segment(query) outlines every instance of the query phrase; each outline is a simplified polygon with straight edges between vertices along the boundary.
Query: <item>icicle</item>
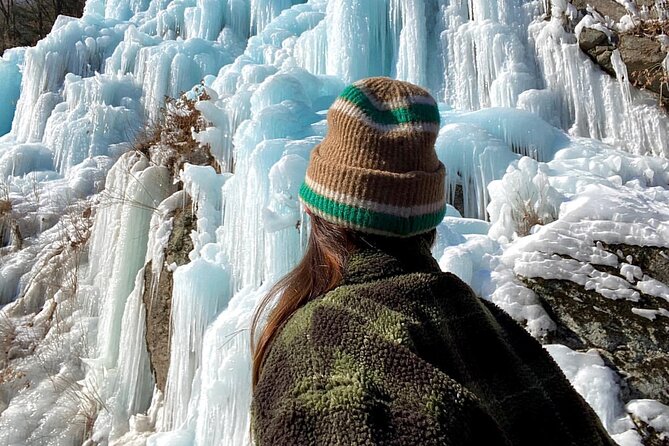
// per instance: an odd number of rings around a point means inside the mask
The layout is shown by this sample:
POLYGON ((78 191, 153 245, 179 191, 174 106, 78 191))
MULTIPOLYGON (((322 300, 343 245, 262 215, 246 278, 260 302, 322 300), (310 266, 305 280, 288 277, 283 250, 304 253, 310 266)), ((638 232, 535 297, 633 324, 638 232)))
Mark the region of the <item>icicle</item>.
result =
POLYGON ((297 63, 311 73, 319 75, 327 74, 327 40, 326 23, 323 19, 315 28, 304 33, 297 40, 294 51, 295 56, 297 63))
POLYGON ((121 335, 118 341, 123 347, 119 352, 116 380, 105 383, 110 386, 104 389, 101 395, 107 397, 107 408, 111 412, 112 422, 110 433, 110 438, 116 438, 128 430, 128 421, 132 415, 145 412, 149 407, 153 393, 154 381, 150 368, 145 335, 146 310, 143 302, 144 286, 144 268, 137 272, 134 289, 129 297, 123 313, 121 335))
POLYGON ((269 290, 266 286, 257 290, 245 289, 237 293, 230 302, 228 308, 216 320, 207 331, 203 340, 202 373, 197 402, 197 421, 195 425, 195 446, 218 444, 242 445, 250 443, 250 404, 251 400, 250 339, 249 329, 254 308, 261 297, 269 290))
POLYGON ((517 157, 505 143, 495 138, 483 129, 470 124, 448 124, 440 132, 436 145, 438 156, 447 168, 447 178, 446 191, 450 202, 454 202, 457 186, 462 188, 464 211, 464 216, 487 220, 486 208, 489 201, 488 193, 486 187, 491 181, 501 178, 510 162, 517 157))
POLYGON ((110 369, 116 366, 118 357, 122 318, 127 299, 131 292, 137 272, 143 265, 147 246, 149 225, 152 213, 161 201, 171 193, 169 174, 165 168, 149 166, 145 159, 132 163, 133 154, 127 158, 128 163, 118 163, 110 174, 112 188, 115 182, 125 186, 121 189, 109 189, 107 209, 100 213, 95 224, 102 238, 92 241, 93 250, 92 255, 99 263, 91 268, 91 276, 105 293, 100 304, 100 327, 98 331, 98 351, 100 362, 110 369))
POLYGON ((45 124, 54 106, 37 108, 41 95, 52 95, 61 89, 66 73, 77 75, 89 76, 102 69, 102 61, 109 56, 123 36, 124 27, 100 29, 100 20, 89 16, 78 20, 71 20, 55 28, 53 32, 34 47, 26 50, 23 74, 22 94, 18 102, 12 132, 17 141, 39 141, 42 136, 40 129, 44 129, 45 124))
MULTIPOLYGON (((0 302, 21 298, 1 310, 31 310, 46 305, 33 322, 46 324, 55 305, 68 319, 37 348, 53 364, 66 364, 57 374, 40 376, 35 385, 12 396, 0 420, 0 443, 32 445, 48 437, 81 445, 84 433, 62 422, 75 416, 93 417, 103 405, 89 439, 96 442, 200 445, 248 443, 250 390, 248 326, 255 305, 274 282, 293 267, 303 253, 310 224, 296 199, 311 150, 326 133, 325 111, 348 81, 382 74, 418 83, 431 90, 442 103, 443 125, 436 148, 448 171, 447 193, 462 188, 464 215, 491 219, 493 224, 448 216, 438 229, 440 260, 539 334, 554 326, 531 292, 519 284, 508 265, 484 264, 499 247, 484 232, 508 243, 517 227, 512 196, 523 196, 522 205, 542 218, 555 214, 561 202, 593 185, 641 190, 654 198, 669 181, 666 162, 615 151, 601 142, 568 136, 592 136, 625 146, 630 151, 665 153, 669 143, 667 120, 655 107, 639 104, 645 95, 629 87, 618 53, 613 56, 619 82, 598 71, 564 28, 562 20, 576 16, 566 1, 478 0, 277 0, 88 0, 83 19, 58 18, 51 33, 33 48, 6 52, 0 64, 0 133, 14 114, 10 133, 0 138, 0 175, 9 185, 12 210, 21 216, 30 246, 16 253, 5 250, 0 272, 0 302), (158 122, 165 95, 177 96, 203 81, 210 98, 196 104, 210 127, 192 136, 207 145, 225 174, 217 174, 212 167, 185 165, 181 178, 185 190, 174 195, 171 175, 136 154, 123 154, 145 121, 158 122), (172 228, 168 212, 181 205, 187 192, 197 218, 189 264, 174 268, 170 362, 165 397, 151 397, 144 332, 144 292, 153 293, 165 265, 164 248, 172 228), (57 232, 72 226, 65 213, 96 215, 76 298, 67 300, 62 289, 54 297, 42 280, 54 269, 57 232), (73 380, 75 395, 83 395, 80 408, 51 388, 49 380, 73 380), (63 202, 84 199, 104 188, 97 208, 80 209, 63 202), (88 353, 50 352, 57 341, 78 345, 77 337, 88 353), (18 65, 22 64, 19 104, 4 107, 17 93, 18 65), (143 283, 145 261, 152 260, 152 283, 143 283), (18 429, 28 404, 36 410, 18 429), (535 20, 552 7, 552 20, 535 20), (84 355, 84 366, 72 361, 84 355), (47 263, 41 276, 34 271, 47 263)), ((563 207, 582 220, 588 216, 570 200, 563 207)), ((658 222, 654 241, 659 244, 667 229, 658 222)), ((26 355, 21 361, 35 370, 36 359, 26 355)), ((645 220, 663 222, 657 209, 645 220)), ((625 227, 616 222, 604 236, 625 227)), ((18 327, 28 327, 23 311, 18 327)), ((640 191, 634 205, 643 206, 640 191)))
POLYGON ((616 77, 618 81, 621 93, 623 97, 628 104, 632 101, 631 97, 629 77, 627 67, 623 61, 617 48, 612 52, 611 59, 611 63, 616 74, 616 77))
POLYGON ((327 74, 336 76, 347 82, 374 75, 389 75, 392 54, 388 54, 386 46, 388 32, 386 19, 388 12, 386 2, 382 0, 353 0, 345 2, 328 2, 326 16, 328 43, 328 48, 336 48, 338 51, 329 51, 327 55, 327 74), (356 35, 355 39, 349 38, 356 35))
POLYGON ((427 38, 427 19, 425 7, 425 2, 422 0, 417 1, 399 0, 401 15, 401 30, 399 34, 399 47, 397 51, 397 61, 395 70, 397 79, 405 80, 420 85, 427 85, 426 71, 428 58, 427 38))
POLYGON ((191 397, 192 383, 199 363, 202 358, 202 341, 206 327, 211 323, 230 298, 230 275, 221 265, 199 258, 177 269, 174 273, 174 279, 172 301, 172 334, 170 350, 170 367, 168 373, 164 408, 165 416, 161 429, 168 430, 179 428, 187 419, 188 405, 191 397))

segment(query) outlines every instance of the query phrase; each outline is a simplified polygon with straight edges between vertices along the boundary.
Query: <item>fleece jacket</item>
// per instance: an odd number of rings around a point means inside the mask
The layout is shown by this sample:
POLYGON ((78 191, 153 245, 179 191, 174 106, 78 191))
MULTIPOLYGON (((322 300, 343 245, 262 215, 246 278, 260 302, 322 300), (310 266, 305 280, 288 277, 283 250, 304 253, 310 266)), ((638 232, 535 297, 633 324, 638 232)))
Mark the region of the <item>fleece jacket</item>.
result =
POLYGON ((540 446, 615 446, 594 412, 572 387, 556 364, 539 343, 497 306, 476 296, 471 289, 454 275, 442 272, 426 246, 410 252, 392 253, 375 249, 360 250, 351 256, 340 286, 300 308, 287 322, 270 346, 252 401, 252 430, 257 446, 328 445, 354 446, 389 445, 479 446, 487 445, 540 446))

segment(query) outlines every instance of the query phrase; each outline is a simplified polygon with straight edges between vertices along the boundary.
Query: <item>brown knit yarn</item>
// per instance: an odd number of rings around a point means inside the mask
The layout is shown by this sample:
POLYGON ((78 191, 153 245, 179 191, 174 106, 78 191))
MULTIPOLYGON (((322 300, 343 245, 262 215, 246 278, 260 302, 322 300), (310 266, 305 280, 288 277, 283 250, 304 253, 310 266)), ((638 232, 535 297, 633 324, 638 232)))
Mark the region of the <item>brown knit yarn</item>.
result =
POLYGON ((442 220, 445 210, 444 182, 446 170, 435 154, 434 144, 439 128, 439 115, 436 103, 426 90, 410 83, 378 77, 365 79, 348 86, 337 99, 328 112, 328 132, 324 140, 313 150, 305 181, 300 191, 300 198, 307 208, 328 221, 364 232, 397 236, 412 236, 432 229, 442 220))

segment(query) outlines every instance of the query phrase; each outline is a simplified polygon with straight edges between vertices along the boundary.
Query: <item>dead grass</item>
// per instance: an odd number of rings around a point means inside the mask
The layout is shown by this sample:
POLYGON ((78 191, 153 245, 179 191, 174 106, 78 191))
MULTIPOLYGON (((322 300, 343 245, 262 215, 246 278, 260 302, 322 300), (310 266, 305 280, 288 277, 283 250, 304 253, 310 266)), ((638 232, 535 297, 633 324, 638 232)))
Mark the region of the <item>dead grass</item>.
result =
POLYGON ((2 218, 10 215, 12 210, 12 205, 10 200, 6 199, 0 199, 0 218, 2 218))
POLYGON ((542 217, 535 208, 535 204, 544 194, 543 189, 539 194, 533 193, 527 198, 522 197, 520 193, 517 194, 514 205, 512 207, 512 212, 511 217, 515 224, 516 233, 519 237, 523 237, 529 235, 533 227, 537 225, 545 225, 557 219, 557 215, 547 212, 542 217))
POLYGON ((515 207, 512 214, 512 217, 516 227, 516 232, 518 236, 523 237, 529 235, 532 228, 536 225, 543 225, 549 223, 540 218, 530 202, 524 201, 520 207, 515 207))
POLYGON ((650 89, 659 84, 659 106, 667 108, 669 106, 669 102, 665 96, 669 96, 669 73, 660 64, 658 66, 630 73, 630 78, 634 86, 643 89, 650 89))
POLYGON ((648 37, 654 37, 662 35, 669 35, 669 20, 658 18, 662 15, 656 10, 655 5, 650 9, 652 18, 644 19, 635 18, 635 26, 627 32, 637 36, 648 37))
POLYGON ((158 120, 149 124, 135 139, 133 148, 154 162, 167 167, 176 176, 186 162, 199 165, 210 165, 220 172, 220 167, 211 154, 210 146, 206 144, 201 144, 193 137, 194 133, 201 132, 211 125, 202 115, 195 105, 199 102, 211 99, 202 84, 196 91, 194 97, 190 97, 186 93, 182 93, 178 98, 165 97, 165 104, 160 110, 158 120))
POLYGON ((13 207, 11 199, 9 197, 8 187, 4 185, 0 187, 0 247, 11 246, 13 250, 20 250, 23 245, 23 238, 16 218, 13 212, 13 207))

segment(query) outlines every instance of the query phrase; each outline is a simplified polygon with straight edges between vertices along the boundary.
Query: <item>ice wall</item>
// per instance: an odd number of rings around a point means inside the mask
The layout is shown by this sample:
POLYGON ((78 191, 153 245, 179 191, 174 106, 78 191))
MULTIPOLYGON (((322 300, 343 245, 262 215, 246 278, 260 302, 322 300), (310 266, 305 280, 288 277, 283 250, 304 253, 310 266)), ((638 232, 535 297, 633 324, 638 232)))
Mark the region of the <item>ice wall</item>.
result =
POLYGON ((20 94, 21 74, 19 67, 23 62, 23 57, 24 49, 21 48, 7 50, 0 58, 0 136, 8 133, 11 128, 11 124, 18 99, 20 94))
POLYGON ((98 317, 97 338, 91 355, 86 379, 105 405, 105 409, 96 422, 96 436, 113 437, 126 432, 128 419, 133 414, 147 410, 153 393, 153 379, 149 367, 144 330, 145 317, 142 296, 144 290, 143 267, 148 253, 153 254, 154 248, 148 244, 150 224, 154 211, 164 199, 171 195, 174 187, 167 169, 160 166, 152 166, 145 157, 131 152, 123 156, 114 166, 109 173, 106 186, 92 229, 87 277, 83 280, 86 285, 99 291, 95 299, 90 299, 87 303, 89 314, 98 317))
MULTIPOLYGON (((29 393, 9 402, 8 416, 0 415, 0 427, 10 426, 31 396, 42 402, 26 429, 7 430, 7 444, 39 444, 31 429, 58 437, 64 446, 88 438, 101 444, 151 444, 239 445, 248 443, 250 390, 249 322, 256 302, 301 257, 309 225, 296 199, 310 152, 326 133, 325 112, 346 83, 369 75, 385 75, 418 83, 430 89, 440 103, 442 123, 436 150, 448 169, 447 192, 453 201, 461 190, 465 218, 450 214, 441 226, 435 254, 443 267, 451 269, 538 334, 553 324, 528 290, 514 280, 512 270, 497 256, 520 232, 513 215, 520 199, 547 221, 564 200, 582 192, 585 182, 617 185, 652 175, 644 187, 663 185, 662 165, 638 156, 606 155, 608 148, 577 136, 597 138, 634 153, 667 154, 669 119, 626 84, 622 71, 616 80, 597 70, 579 50, 574 35, 563 26, 573 13, 557 0, 547 21, 544 2, 513 0, 345 0, 223 0, 88 0, 83 19, 59 18, 50 34, 33 48, 8 52, 0 62, 0 131, 12 129, 0 141, 0 173, 25 237, 25 250, 2 245, 0 297, 4 303, 17 298, 14 314, 34 312, 50 301, 52 288, 41 286, 57 245, 56 235, 80 226, 61 216, 66 211, 93 223, 75 277, 80 278, 67 323, 73 337, 82 338, 82 362, 68 363, 67 376, 90 404, 86 429, 76 431, 53 403, 63 396, 58 391, 29 393), (145 341, 144 267, 149 260, 158 274, 164 264, 163 249, 170 230, 169 211, 182 204, 184 192, 191 196, 197 222, 189 264, 173 269, 170 363, 165 393, 155 392, 145 341), (202 82, 209 99, 196 104, 210 126, 193 137, 209 145, 220 169, 188 165, 177 175, 130 150, 137 134, 160 117, 164 97, 190 90, 202 82)), ((62 361, 70 352, 61 352, 53 362, 62 361)), ((43 342, 57 342, 56 331, 43 342)))
POLYGON ((570 134, 603 140, 622 147, 634 153, 666 156, 669 139, 669 127, 666 122, 668 116, 654 104, 654 99, 642 91, 631 90, 626 69, 616 50, 611 58, 617 73, 617 79, 604 75, 580 49, 573 34, 566 32, 563 26, 565 14, 564 5, 556 2, 551 20, 544 23, 532 23, 529 27, 530 36, 529 41, 535 51, 544 90, 540 91, 529 90, 520 94, 520 107, 536 112, 546 120, 569 130, 570 134), (546 92, 551 92, 552 96, 548 97, 546 92))
POLYGON ((34 47, 27 50, 25 54, 21 95, 16 108, 16 113, 12 127, 12 134, 17 142, 28 142, 41 141, 46 123, 56 104, 62 101, 61 96, 64 79, 67 74, 88 77, 101 70, 104 62, 122 38, 122 31, 128 25, 120 24, 113 26, 100 17, 86 16, 79 20, 61 17, 55 23, 51 32, 47 38, 42 40, 34 47))

